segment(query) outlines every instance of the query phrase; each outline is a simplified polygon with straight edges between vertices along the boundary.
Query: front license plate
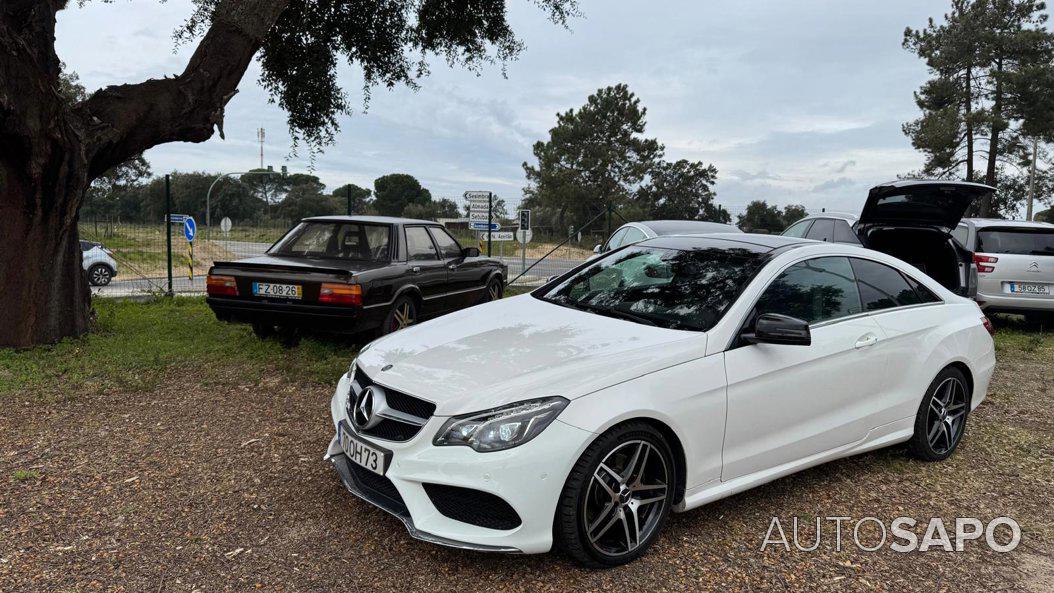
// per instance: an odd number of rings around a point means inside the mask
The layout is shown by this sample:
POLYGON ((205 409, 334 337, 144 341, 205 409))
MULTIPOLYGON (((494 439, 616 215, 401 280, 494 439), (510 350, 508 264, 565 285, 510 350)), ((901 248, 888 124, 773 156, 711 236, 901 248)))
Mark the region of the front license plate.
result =
POLYGON ((367 444, 352 435, 342 426, 340 430, 340 446, 350 460, 360 466, 379 475, 384 475, 386 470, 386 459, 385 452, 367 444))
POLYGON ((1050 285, 1038 283, 1030 283, 1010 282, 1010 292, 1017 294, 1051 295, 1051 290, 1050 285))
POLYGON ((284 298, 291 299, 302 299, 302 285, 279 284, 260 282, 253 282, 252 287, 252 291, 255 296, 284 298))

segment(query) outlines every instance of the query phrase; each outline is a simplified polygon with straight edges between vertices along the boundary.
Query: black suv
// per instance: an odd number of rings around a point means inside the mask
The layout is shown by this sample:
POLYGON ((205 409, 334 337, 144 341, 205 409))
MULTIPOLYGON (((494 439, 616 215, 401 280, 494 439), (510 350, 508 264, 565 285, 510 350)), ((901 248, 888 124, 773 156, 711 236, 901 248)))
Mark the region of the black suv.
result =
POLYGON ((431 221, 369 216, 329 216, 304 219, 281 238, 262 256, 231 262, 218 262, 210 269, 207 284, 207 302, 219 320, 251 323, 257 336, 266 337, 277 331, 282 340, 295 343, 302 328, 341 333, 353 333, 378 330, 388 334, 418 321, 501 297, 507 272, 506 265, 495 259, 481 258, 477 247, 463 248, 443 226, 431 221))

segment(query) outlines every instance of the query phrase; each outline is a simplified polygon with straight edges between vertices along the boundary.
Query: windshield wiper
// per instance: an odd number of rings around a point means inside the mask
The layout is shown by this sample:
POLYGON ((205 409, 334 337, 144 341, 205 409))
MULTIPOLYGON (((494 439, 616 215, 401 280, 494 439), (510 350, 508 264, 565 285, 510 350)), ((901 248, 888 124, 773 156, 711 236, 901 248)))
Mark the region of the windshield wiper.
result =
POLYGON ((617 309, 599 306, 586 303, 577 302, 575 303, 569 303, 572 307, 578 308, 598 314, 637 322, 653 326, 659 326, 659 324, 655 321, 633 313, 617 309))

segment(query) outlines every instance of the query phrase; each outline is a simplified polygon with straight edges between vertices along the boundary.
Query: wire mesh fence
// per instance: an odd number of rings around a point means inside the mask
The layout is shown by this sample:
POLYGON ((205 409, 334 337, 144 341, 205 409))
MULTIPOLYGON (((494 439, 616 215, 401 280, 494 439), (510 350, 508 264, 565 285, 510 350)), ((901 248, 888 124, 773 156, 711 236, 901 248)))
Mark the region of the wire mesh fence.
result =
POLYGON ((291 221, 234 221, 226 232, 218 226, 199 229, 192 245, 185 237, 181 218, 167 227, 164 221, 153 223, 106 220, 88 220, 80 222, 79 231, 87 271, 92 266, 110 266, 112 270, 108 282, 104 284, 95 281, 106 277, 89 275, 93 294, 100 296, 128 296, 165 293, 182 294, 201 294, 205 292, 205 280, 209 269, 216 261, 228 261, 260 256, 292 226, 291 221), (169 274, 169 256, 171 252, 171 280, 169 274))

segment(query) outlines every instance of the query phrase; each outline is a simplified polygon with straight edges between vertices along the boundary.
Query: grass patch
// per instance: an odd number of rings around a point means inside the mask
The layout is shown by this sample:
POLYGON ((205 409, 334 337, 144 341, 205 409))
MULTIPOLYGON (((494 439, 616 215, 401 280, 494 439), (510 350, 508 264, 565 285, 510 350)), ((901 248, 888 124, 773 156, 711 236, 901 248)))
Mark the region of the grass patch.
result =
POLYGON ((32 470, 24 470, 21 469, 13 471, 12 478, 15 482, 21 482, 38 479, 40 476, 39 472, 32 470))
POLYGON ((81 338, 65 340, 55 345, 22 350, 0 350, 0 397, 25 396, 48 399, 65 399, 84 391, 97 392, 114 389, 127 391, 150 390, 164 379, 172 380, 172 369, 204 379, 225 376, 234 370, 250 377, 269 369, 276 369, 294 380, 332 384, 344 371, 358 348, 347 340, 307 337, 298 348, 286 349, 273 340, 263 341, 255 337, 247 325, 218 323, 202 298, 164 298, 149 302, 97 299, 94 304, 98 317, 96 331, 81 338))

